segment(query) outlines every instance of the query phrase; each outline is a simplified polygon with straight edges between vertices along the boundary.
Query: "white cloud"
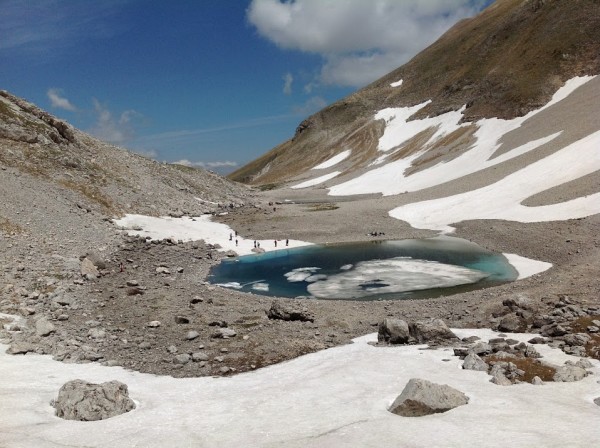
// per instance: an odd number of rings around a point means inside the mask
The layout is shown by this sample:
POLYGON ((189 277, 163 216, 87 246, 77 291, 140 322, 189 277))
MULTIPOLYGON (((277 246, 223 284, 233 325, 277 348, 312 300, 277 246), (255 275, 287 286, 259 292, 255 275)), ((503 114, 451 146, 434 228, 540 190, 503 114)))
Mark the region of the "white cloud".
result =
POLYGON ((283 77, 284 82, 283 93, 289 96, 292 92, 293 75, 292 74, 288 72, 283 77))
POLYGON ((299 106, 295 106, 293 109, 293 112, 298 115, 308 115, 317 111, 325 107, 327 103, 321 96, 315 96, 310 98, 303 104, 299 106))
POLYGON ((47 91, 47 95, 51 102, 51 107, 58 108, 70 111, 76 111, 77 109, 69 100, 62 95, 62 91, 60 89, 52 88, 47 91))
POLYGON ((95 111, 97 116, 97 120, 90 133, 102 140, 116 144, 122 144, 133 139, 135 135, 134 123, 133 119, 141 117, 141 114, 133 110, 127 110, 121 113, 119 117, 115 118, 108 108, 94 98, 93 101, 95 111))
POLYGON ((431 43, 452 25, 462 18, 475 15, 485 4, 486 0, 368 0, 294 0, 290 1, 274 0, 252 0, 247 12, 248 21, 256 27, 260 35, 273 42, 281 48, 301 51, 321 55, 325 61, 320 80, 323 84, 359 86, 374 80, 404 63, 419 51, 431 43))
POLYGON ((223 161, 207 162, 199 161, 193 162, 187 159, 183 159, 170 163, 191 167, 199 167, 207 169, 222 168, 228 168, 237 167, 239 163, 232 161, 223 161))

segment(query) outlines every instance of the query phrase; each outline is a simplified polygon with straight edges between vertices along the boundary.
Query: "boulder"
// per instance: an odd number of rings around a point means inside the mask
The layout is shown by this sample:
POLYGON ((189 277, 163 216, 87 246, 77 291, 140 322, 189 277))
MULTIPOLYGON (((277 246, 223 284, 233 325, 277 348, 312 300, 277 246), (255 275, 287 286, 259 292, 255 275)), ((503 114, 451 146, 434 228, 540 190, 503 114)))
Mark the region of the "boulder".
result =
POLYGON ((274 319, 288 321, 303 321, 314 322, 314 315, 305 307, 300 304, 280 301, 273 301, 270 308, 267 313, 269 319, 274 319))
POLYGON ((447 326, 441 319, 432 319, 425 321, 419 321, 415 322, 410 325, 410 336, 415 339, 419 343, 427 343, 431 342, 436 343, 447 342, 451 340, 458 340, 458 338, 447 326))
POLYGON ((403 320, 395 318, 386 318, 379 324, 378 333, 378 342, 385 342, 393 344, 404 344, 408 343, 410 336, 409 325, 403 320))
POLYGON ((474 353, 470 353, 465 357, 463 365, 463 369, 468 370, 483 371, 487 372, 489 366, 484 360, 474 353))
POLYGON ((557 369, 555 375, 554 373, 553 380, 556 382, 572 382, 579 381, 586 377, 588 373, 585 369, 577 365, 565 364, 565 365, 557 369))
POLYGON ((82 260, 80 268, 81 275, 85 278, 89 280, 95 279, 95 278, 99 277, 99 272, 97 268, 94 264, 90 259, 86 257, 82 260))
POLYGON ((468 403, 469 399, 464 393, 447 385, 436 384, 422 379, 413 378, 409 380, 402 393, 398 396, 389 409, 392 413, 406 417, 415 417, 445 412, 457 407, 468 403))
POLYGON ((44 317, 42 317, 36 321, 36 334, 43 337, 47 336, 56 331, 56 329, 54 325, 44 317))
POLYGON ((510 314, 503 317, 500 322, 498 326, 499 331, 516 333, 517 332, 522 332, 526 330, 527 326, 526 321, 520 317, 515 314, 510 314))
POLYGON ((128 412, 135 408, 134 402, 129 398, 127 385, 117 381, 112 381, 100 384, 95 384, 80 380, 74 380, 66 383, 60 388, 58 398, 51 403, 56 409, 56 416, 67 420, 90 421, 102 420, 128 412))
POLYGON ((220 328, 216 330, 216 332, 211 336, 214 338, 219 338, 226 339, 237 336, 236 335, 236 331, 230 328, 220 328))
POLYGON ((27 342, 23 341, 14 341, 11 345, 6 351, 6 353, 15 355, 16 354, 25 354, 29 352, 33 352, 35 351, 35 347, 31 344, 27 342))

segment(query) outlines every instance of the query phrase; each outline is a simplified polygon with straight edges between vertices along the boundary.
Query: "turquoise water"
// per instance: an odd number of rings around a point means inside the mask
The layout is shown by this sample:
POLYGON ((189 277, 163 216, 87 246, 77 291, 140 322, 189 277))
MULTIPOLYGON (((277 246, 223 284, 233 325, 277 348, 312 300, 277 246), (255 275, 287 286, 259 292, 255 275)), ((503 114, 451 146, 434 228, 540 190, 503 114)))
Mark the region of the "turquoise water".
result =
POLYGON ((306 296, 321 299, 344 299, 359 300, 402 299, 432 297, 487 287, 515 280, 519 274, 501 254, 488 251, 473 243, 458 238, 436 237, 437 238, 351 243, 307 246, 227 259, 212 268, 209 277, 211 283, 257 294, 284 297, 306 296))

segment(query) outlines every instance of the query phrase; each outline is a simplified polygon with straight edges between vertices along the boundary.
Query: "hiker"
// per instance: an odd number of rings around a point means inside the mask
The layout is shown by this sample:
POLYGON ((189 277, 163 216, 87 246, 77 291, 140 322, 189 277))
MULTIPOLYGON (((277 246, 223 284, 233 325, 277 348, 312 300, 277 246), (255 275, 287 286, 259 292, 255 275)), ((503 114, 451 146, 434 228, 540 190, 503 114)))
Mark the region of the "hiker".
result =
POLYGON ((233 237, 232 233, 230 233, 229 237, 229 241, 232 241, 233 237))
POLYGON ((289 246, 289 239, 286 239, 286 246, 289 246))
POLYGON ((120 272, 124 272, 125 268, 124 269, 124 265, 121 261, 120 263, 120 267, 119 265, 120 269, 120 272))
POLYGON ((238 245, 238 240, 236 237, 235 244, 237 247, 238 245))
POLYGON ((274 240, 274 246, 277 247, 277 240, 274 240))
POLYGON ((257 242, 258 241, 254 240, 254 248, 257 248, 257 242))

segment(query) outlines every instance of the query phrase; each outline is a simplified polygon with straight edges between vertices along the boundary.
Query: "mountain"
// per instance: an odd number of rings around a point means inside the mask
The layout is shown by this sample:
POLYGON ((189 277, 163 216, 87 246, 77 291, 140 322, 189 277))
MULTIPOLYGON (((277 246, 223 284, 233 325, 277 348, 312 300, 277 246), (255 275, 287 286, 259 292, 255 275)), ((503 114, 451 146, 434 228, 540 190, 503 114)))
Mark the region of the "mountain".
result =
MULTIPOLYGON (((248 190, 217 175, 204 170, 157 162, 93 138, 32 104, 5 91, 0 91, 0 162, 3 172, 4 188, 9 189, 10 182, 7 173, 26 181, 23 188, 30 190, 30 197, 47 204, 58 202, 69 207, 69 203, 82 209, 112 217, 124 212, 163 215, 199 214, 208 211, 214 202, 240 203, 248 190)), ((0 216, 12 209, 7 204, 16 199, 15 194, 25 194, 22 189, 14 194, 6 193, 3 198, 4 206, 0 208, 0 216)))
POLYGON ((437 123, 404 141, 404 152, 397 152, 391 159, 399 160, 424 149, 427 142, 427 165, 438 163, 449 150, 458 151, 472 144, 478 121, 487 118, 515 119, 542 107, 565 82, 573 77, 600 74, 600 2, 596 0, 498 0, 476 17, 460 21, 437 41, 404 65, 364 88, 309 117, 299 125, 293 137, 230 175, 229 179, 258 185, 271 184, 268 188, 307 177, 311 168, 347 150, 351 151, 339 174, 330 184, 351 178, 367 170, 380 154, 378 146, 387 126, 376 112, 389 108, 407 108, 419 105, 406 117, 408 121, 440 116, 459 110, 458 122, 466 125, 431 142, 431 136, 437 123))

